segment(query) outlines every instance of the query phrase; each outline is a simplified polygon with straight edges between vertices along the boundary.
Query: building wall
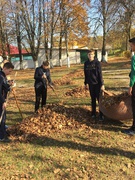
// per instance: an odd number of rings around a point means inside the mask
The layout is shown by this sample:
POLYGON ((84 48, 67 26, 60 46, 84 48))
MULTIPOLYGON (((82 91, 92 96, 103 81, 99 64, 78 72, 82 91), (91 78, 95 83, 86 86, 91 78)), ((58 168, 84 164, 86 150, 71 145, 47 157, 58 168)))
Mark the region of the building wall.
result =
MULTIPOLYGON (((97 50, 97 57, 100 62, 102 59, 102 51, 101 50, 97 50)), ((107 63, 108 57, 108 52, 106 51, 105 59, 107 63)))
MULTIPOLYGON (((24 55, 22 56, 23 60, 23 65, 22 63, 23 69, 31 68, 34 68, 34 64, 33 61, 32 56, 27 54, 28 55, 24 55)), ((12 65, 13 64, 15 69, 20 69, 20 57, 19 59, 18 55, 17 55, 11 58, 12 65)))
MULTIPOLYGON (((53 66, 66 65, 67 65, 67 63, 66 50, 62 50, 62 58, 60 63, 59 60, 59 51, 60 50, 57 49, 53 50, 52 55, 52 62, 51 62, 53 66)), ((76 50, 69 50, 69 58, 70 64, 80 64, 81 62, 80 56, 80 52, 76 52, 76 50)), ((45 53, 44 49, 40 49, 39 55, 38 58, 39 65, 41 65, 43 61, 44 61, 46 60, 45 53)))
MULTIPOLYGON (((34 64, 33 60, 23 60, 23 69, 29 69, 27 68, 33 69, 34 68, 34 64)), ((20 61, 19 60, 17 61, 11 61, 14 66, 14 70, 15 69, 19 70, 20 68, 20 61)))
MULTIPOLYGON (((62 52, 62 58, 60 63, 59 60, 59 53, 58 49, 54 50, 53 49, 52 58, 52 62, 51 62, 53 66, 66 65, 67 65, 67 61, 66 52, 64 49, 62 52)), ((76 50, 69 50, 69 58, 70 64, 79 64, 81 63, 80 56, 80 52, 76 52, 76 50)), ((34 64, 33 60, 28 58, 27 60, 26 56, 24 60, 23 58, 23 69, 32 68, 34 68, 34 64)), ((45 54, 45 50, 44 49, 40 49, 38 59, 38 65, 39 67, 42 63, 42 62, 46 60, 45 54)), ((20 69, 20 63, 19 59, 15 58, 17 59, 12 60, 13 66, 14 64, 15 69, 20 69)))

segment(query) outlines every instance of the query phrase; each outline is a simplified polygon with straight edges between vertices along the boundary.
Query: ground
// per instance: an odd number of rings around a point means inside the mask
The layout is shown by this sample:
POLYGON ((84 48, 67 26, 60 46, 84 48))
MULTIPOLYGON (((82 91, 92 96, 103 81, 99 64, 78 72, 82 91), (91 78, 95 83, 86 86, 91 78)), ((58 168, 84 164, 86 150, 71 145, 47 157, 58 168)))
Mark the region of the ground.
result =
MULTIPOLYGON (((96 120, 90 118, 91 108, 90 103, 89 92, 84 90, 83 64, 79 65, 73 65, 69 68, 65 67, 55 67, 51 70, 51 74, 54 85, 54 91, 48 87, 48 94, 47 105, 43 110, 39 110, 38 114, 34 114, 34 105, 35 97, 33 83, 34 85, 34 70, 29 69, 27 70, 14 71, 10 78, 15 79, 17 85, 14 94, 12 91, 9 95, 7 111, 7 125, 9 125, 9 129, 11 142, 7 144, 3 143, 0 144, 1 153, 0 154, 1 161, 0 170, 1 170, 0 177, 2 179, 11 179, 15 180, 26 179, 41 180, 39 179, 48 180, 52 179, 59 180, 95 180, 99 179, 104 180, 114 179, 127 180, 134 180, 135 166, 135 137, 126 135, 122 133, 122 129, 130 127, 133 119, 125 120, 114 120, 105 116, 105 121, 100 123, 96 120), (10 172, 6 170, 10 168, 10 172)), ((129 81, 128 75, 130 71, 130 61, 122 58, 113 58, 107 63, 102 63, 102 67, 106 90, 117 94, 127 90, 129 81)), ((97 116, 98 114, 98 106, 97 108, 97 116)))

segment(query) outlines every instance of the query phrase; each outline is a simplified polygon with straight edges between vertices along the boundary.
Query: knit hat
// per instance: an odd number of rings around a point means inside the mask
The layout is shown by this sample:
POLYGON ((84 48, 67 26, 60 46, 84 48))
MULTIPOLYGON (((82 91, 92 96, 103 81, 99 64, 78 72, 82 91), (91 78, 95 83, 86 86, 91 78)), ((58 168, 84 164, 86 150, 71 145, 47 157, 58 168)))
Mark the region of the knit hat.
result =
POLYGON ((130 43, 135 43, 135 37, 130 39, 129 40, 130 43))

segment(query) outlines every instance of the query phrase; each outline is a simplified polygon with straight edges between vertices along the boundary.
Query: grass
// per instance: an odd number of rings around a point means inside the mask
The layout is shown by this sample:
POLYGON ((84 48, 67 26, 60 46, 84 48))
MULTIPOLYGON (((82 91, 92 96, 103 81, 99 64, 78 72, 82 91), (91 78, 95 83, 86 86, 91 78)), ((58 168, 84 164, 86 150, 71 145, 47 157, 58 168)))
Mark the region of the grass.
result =
MULTIPOLYGON (((128 180, 135 180, 135 137, 129 136, 121 133, 122 128, 128 128, 131 124, 133 120, 125 121, 116 121, 106 118, 104 123, 97 123, 91 119, 86 115, 87 118, 84 117, 82 124, 83 124, 82 128, 73 128, 60 131, 53 131, 48 135, 34 139, 30 142, 13 141, 9 143, 0 143, 0 157, 1 161, 0 168, 0 180, 9 180, 11 179, 16 180, 60 180, 99 180, 97 179, 106 180, 128 180), (84 126, 88 128, 83 128, 84 126)), ((71 65, 71 68, 63 67, 58 67, 51 69, 52 80, 54 81, 58 79, 62 81, 61 79, 67 79, 67 74, 72 72, 73 75, 70 74, 71 84, 56 85, 55 90, 56 94, 48 87, 48 96, 47 103, 63 103, 64 106, 68 108, 74 108, 75 114, 77 111, 77 106, 81 107, 83 112, 87 113, 86 108, 91 112, 90 104, 90 100, 89 96, 83 97, 65 96, 66 92, 82 85, 83 85, 84 78, 81 73, 83 70, 83 65, 71 65), (77 78, 74 73, 78 71, 77 78)), ((21 70, 17 72, 16 81, 17 85, 16 90, 16 98, 24 118, 26 118, 33 115, 35 98, 33 84, 34 83, 33 78, 34 70, 21 70)), ((102 64, 103 73, 106 89, 117 92, 127 89, 129 81, 128 76, 130 65, 129 61, 120 58, 114 61, 110 60, 107 64, 102 64), (119 74, 121 78, 118 78, 119 74), (119 72, 115 70, 120 70, 119 72)), ((22 121, 19 111, 16 105, 15 98, 11 92, 7 109, 7 124, 10 125, 16 126, 16 123, 22 121)), ((13 78, 15 72, 13 72, 11 78, 13 78)), ((74 120, 79 121, 79 118, 74 120)), ((70 114, 68 116, 70 119, 70 114)))

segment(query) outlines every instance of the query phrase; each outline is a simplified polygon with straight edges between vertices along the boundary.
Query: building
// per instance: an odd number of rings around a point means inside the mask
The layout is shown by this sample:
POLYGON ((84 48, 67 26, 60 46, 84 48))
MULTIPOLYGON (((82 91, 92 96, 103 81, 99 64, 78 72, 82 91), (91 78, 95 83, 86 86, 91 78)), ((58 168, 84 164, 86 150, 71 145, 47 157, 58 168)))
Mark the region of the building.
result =
MULTIPOLYGON (((69 58, 69 59, 67 58, 66 49, 62 49, 62 54, 61 52, 62 56, 60 61, 59 58, 59 49, 55 49, 57 48, 53 49, 52 54, 52 59, 50 63, 52 63, 53 66, 60 66, 67 65, 68 67, 68 63, 71 64, 80 64, 81 62, 80 56, 80 52, 78 52, 74 49, 70 49, 68 50, 69 58)), ((38 59, 38 63, 39 65, 43 63, 42 62, 46 60, 45 53, 45 52, 44 48, 40 48, 38 59)))
MULTIPOLYGON (((59 50, 57 49, 53 49, 52 54, 52 59, 50 63, 53 66, 65 66, 63 65, 70 67, 71 64, 80 64, 81 62, 80 56, 80 52, 75 51, 77 50, 71 49, 69 51, 69 58, 67 58, 66 53, 66 49, 63 49, 62 52, 62 57, 60 61, 59 58, 59 50)), ((24 53, 22 54, 23 64, 23 69, 32 68, 34 68, 34 63, 32 57, 30 53, 24 53)), ((16 69, 20 69, 20 59, 18 54, 12 54, 11 62, 12 62, 15 68, 16 69)), ((45 52, 44 48, 40 48, 39 54, 38 57, 38 63, 37 63, 39 67, 42 63, 42 62, 46 60, 45 53, 45 52)))
MULTIPOLYGON (((52 52, 52 60, 50 60, 50 64, 52 67, 57 66, 65 66, 70 67, 71 64, 79 64, 83 63, 88 59, 87 55, 88 49, 87 47, 81 48, 80 49, 76 47, 76 49, 69 49, 68 52, 69 56, 67 59, 66 49, 63 48, 62 51, 61 56, 62 54, 61 60, 59 60, 59 50, 58 48, 54 48, 52 52)), ((35 68, 33 60, 31 53, 29 53, 25 50, 22 50, 22 58, 23 62, 22 65, 22 69, 35 68)), ((14 46, 10 46, 10 50, 11 54, 10 53, 11 58, 11 62, 12 62, 15 68, 19 70, 20 68, 20 59, 19 55, 18 48, 14 46)), ((43 63, 42 62, 46 60, 45 51, 45 49, 44 48, 40 48, 38 57, 37 66, 39 66, 43 63)), ((99 61, 101 61, 102 55, 101 50, 95 48, 95 52, 96 56, 97 57, 99 61)), ((106 55, 106 60, 107 58, 107 53, 106 55)))

